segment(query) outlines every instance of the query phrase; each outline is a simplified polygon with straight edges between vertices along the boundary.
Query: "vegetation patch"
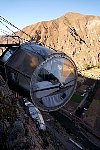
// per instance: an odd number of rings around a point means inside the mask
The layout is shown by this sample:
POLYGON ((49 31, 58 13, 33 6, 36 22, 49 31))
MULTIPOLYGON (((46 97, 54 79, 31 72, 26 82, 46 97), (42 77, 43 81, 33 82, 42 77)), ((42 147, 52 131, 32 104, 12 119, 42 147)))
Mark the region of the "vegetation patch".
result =
POLYGON ((74 94, 71 99, 71 101, 78 103, 80 103, 83 98, 79 93, 74 93, 74 94))

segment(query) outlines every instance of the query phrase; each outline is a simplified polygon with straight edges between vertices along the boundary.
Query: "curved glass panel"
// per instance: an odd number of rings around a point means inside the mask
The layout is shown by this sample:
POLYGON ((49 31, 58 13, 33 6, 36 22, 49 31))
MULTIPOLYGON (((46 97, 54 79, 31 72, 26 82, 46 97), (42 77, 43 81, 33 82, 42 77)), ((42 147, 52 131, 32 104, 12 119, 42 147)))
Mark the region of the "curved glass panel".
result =
POLYGON ((32 76, 31 81, 31 97, 33 102, 36 106, 42 110, 47 111, 51 111, 59 109, 61 107, 70 100, 71 96, 72 96, 76 86, 77 73, 75 64, 74 63, 71 58, 70 58, 66 55, 62 53, 60 54, 54 54, 52 55, 48 58, 41 64, 37 67, 32 76))

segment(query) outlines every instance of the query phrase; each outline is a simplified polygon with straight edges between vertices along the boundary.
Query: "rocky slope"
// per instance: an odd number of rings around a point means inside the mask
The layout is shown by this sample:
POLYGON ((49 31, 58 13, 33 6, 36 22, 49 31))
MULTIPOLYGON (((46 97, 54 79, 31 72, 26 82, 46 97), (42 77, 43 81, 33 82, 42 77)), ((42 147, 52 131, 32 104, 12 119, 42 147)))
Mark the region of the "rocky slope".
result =
POLYGON ((41 132, 40 132, 36 126, 36 125, 32 120, 25 112, 23 108, 22 106, 21 108, 20 102, 22 98, 20 97, 16 97, 15 93, 9 89, 7 85, 4 81, 0 75, 0 148, 3 150, 45 150, 54 150, 55 148, 55 144, 52 137, 49 133, 41 132))
MULTIPOLYGON (((28 36, 22 32, 17 32, 16 35, 19 35, 22 39, 29 40, 37 42, 41 42, 45 46, 51 47, 57 50, 63 51, 64 52, 70 56, 72 57, 72 58, 76 63, 77 67, 81 69, 84 68, 95 66, 100 66, 100 16, 84 15, 78 13, 74 13, 70 12, 71 13, 67 13, 63 16, 54 20, 49 21, 45 21, 30 25, 24 28, 22 31, 23 31, 30 35, 28 36)), ((3 41, 2 39, 1 43, 3 41)))
POLYGON ((72 57, 72 58, 76 63, 77 67, 81 68, 79 69, 86 68, 89 66, 98 66, 99 63, 100 65, 100 16, 84 15, 76 13, 68 13, 63 16, 54 20, 49 21, 45 21, 34 24, 31 25, 24 28, 23 31, 30 35, 31 36, 31 40, 28 36, 21 32, 18 32, 17 35, 18 35, 22 38, 34 41, 43 43, 46 46, 54 48, 54 49, 62 51, 72 57))

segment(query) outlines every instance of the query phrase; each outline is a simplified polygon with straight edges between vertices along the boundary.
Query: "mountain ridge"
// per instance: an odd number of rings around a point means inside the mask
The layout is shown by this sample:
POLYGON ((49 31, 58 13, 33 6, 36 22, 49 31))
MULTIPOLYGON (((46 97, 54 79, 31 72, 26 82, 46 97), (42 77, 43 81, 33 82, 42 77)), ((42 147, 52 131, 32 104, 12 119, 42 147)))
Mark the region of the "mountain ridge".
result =
POLYGON ((31 37, 31 38, 19 31, 20 32, 16 32, 16 36, 17 35, 24 39, 36 42, 37 43, 41 43, 45 46, 51 47, 59 51, 63 51, 64 52, 68 55, 74 60, 76 64, 79 69, 82 69, 95 66, 100 66, 100 16, 86 15, 81 14, 77 13, 69 12, 70 13, 66 13, 62 16, 56 19, 55 19, 48 21, 44 21, 40 22, 27 26, 21 30, 32 36, 31 37))

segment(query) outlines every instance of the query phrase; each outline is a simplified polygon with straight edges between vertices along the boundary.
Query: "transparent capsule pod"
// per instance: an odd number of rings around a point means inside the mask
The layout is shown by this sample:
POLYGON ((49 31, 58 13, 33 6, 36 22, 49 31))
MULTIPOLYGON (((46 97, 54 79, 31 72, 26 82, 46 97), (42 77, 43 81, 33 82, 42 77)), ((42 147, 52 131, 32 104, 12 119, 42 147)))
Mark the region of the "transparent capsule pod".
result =
POLYGON ((63 53, 55 53, 57 54, 53 54, 50 56, 43 62, 39 65, 33 73, 31 80, 30 89, 30 93, 32 100, 33 103, 40 109, 44 111, 54 111, 60 108, 66 104, 70 99, 73 94, 76 87, 77 74, 77 70, 75 64, 72 59, 63 53))

